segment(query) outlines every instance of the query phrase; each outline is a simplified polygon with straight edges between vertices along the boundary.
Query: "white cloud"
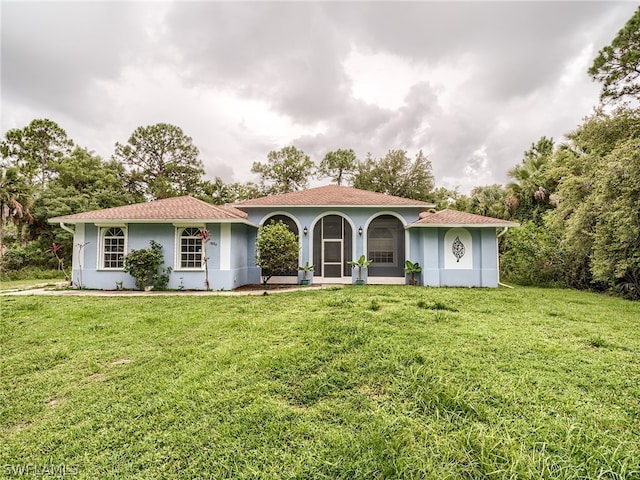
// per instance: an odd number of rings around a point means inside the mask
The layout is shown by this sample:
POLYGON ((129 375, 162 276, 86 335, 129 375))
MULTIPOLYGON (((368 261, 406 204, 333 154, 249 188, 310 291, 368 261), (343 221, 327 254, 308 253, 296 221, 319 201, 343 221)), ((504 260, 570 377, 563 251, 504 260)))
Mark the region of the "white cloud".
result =
POLYGON ((59 123, 77 143, 109 158, 116 142, 125 142, 137 126, 166 122, 180 126, 199 148, 209 176, 220 175, 226 182, 256 179, 250 172, 253 161, 263 161, 269 151, 295 142, 318 162, 328 150, 352 147, 361 158, 368 152, 381 157, 388 149, 424 150, 432 162, 437 183, 467 191, 475 185, 506 182, 506 172, 522 159, 522 152, 544 134, 560 141, 598 102, 599 87, 585 73, 597 50, 608 43, 637 8, 633 3, 563 2, 408 2, 404 3, 190 2, 161 3, 131 2, 52 2, 41 4, 10 2, 3 4, 0 45, 2 49, 2 132, 24 126, 36 118, 49 118, 59 123))
POLYGON ((396 110, 405 104, 405 98, 409 91, 410 87, 421 80, 420 73, 413 68, 408 60, 388 53, 364 53, 354 46, 349 55, 343 63, 343 67, 351 82, 351 94, 353 98, 387 109, 396 110))

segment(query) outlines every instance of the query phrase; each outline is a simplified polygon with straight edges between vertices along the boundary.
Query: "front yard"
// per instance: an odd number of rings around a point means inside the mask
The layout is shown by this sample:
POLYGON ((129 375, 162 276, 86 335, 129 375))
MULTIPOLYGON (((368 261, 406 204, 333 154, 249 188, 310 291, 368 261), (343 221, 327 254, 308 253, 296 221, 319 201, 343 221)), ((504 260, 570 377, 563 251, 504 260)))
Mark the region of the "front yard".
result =
POLYGON ((436 478, 554 478, 640 478, 640 304, 590 293, 549 289, 434 289, 418 287, 349 287, 258 296, 43 297, 0 297, 0 476, 19 478, 21 468, 61 476, 61 472, 81 479, 284 478, 436 478))

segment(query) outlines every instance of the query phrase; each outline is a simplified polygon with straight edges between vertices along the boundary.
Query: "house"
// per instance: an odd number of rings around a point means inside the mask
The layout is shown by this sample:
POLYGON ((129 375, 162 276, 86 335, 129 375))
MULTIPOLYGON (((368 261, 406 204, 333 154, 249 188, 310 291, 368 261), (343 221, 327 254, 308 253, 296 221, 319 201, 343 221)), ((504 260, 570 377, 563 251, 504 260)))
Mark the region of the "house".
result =
POLYGON ((123 288, 134 288, 134 278, 123 271, 123 256, 131 250, 149 248, 151 239, 163 245, 163 254, 166 265, 173 267, 168 288, 204 289, 204 270, 202 242, 199 236, 201 229, 207 229, 210 235, 206 251, 211 289, 231 289, 247 283, 257 283, 258 269, 254 264, 255 256, 255 242, 258 225, 249 221, 246 213, 231 206, 216 206, 189 196, 185 196, 76 214, 48 219, 50 223, 58 223, 63 229, 73 232, 74 238, 73 243, 72 276, 74 284, 96 289, 115 289, 117 282, 122 282, 123 288))
MULTIPOLYGON (((353 283, 356 274, 347 262, 363 254, 373 262, 364 273, 370 284, 406 284, 405 259, 423 266, 422 284, 433 286, 462 286, 497 287, 499 282, 498 261, 498 236, 517 223, 450 210, 434 211, 431 203, 419 201, 341 186, 331 185, 249 200, 231 206, 215 206, 189 196, 180 197, 53 218, 48 221, 74 233, 73 281, 89 288, 113 289, 118 281, 126 288, 133 288, 134 279, 122 271, 122 256, 133 249, 148 248, 151 239, 163 245, 165 263, 173 268, 168 288, 204 289, 204 256, 199 231, 206 228, 210 235, 205 248, 211 289, 233 289, 243 285, 260 283, 260 270, 255 264, 258 228, 272 221, 282 221, 297 235, 300 245, 299 264, 311 263, 315 265, 313 283, 353 283)), ((302 273, 292 270, 272 278, 272 283, 298 283, 302 273)))

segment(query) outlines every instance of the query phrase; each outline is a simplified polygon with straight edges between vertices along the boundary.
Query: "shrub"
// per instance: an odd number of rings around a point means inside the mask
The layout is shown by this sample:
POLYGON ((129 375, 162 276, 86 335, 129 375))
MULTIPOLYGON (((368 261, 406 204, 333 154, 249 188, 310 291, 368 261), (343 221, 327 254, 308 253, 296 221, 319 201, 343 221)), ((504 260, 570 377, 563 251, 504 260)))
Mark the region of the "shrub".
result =
POLYGON ((21 270, 25 268, 33 267, 37 267, 44 270, 54 269, 58 267, 58 262, 47 250, 48 246, 44 247, 33 241, 25 246, 14 244, 4 252, 0 263, 0 267, 4 273, 21 270))
POLYGON ((61 278, 63 277, 62 272, 56 269, 42 269, 37 267, 28 266, 18 270, 9 271, 0 275, 0 281, 30 280, 61 278))
POLYGON ((509 230, 504 238, 504 242, 501 246, 501 274, 509 281, 523 285, 542 286, 555 286, 561 281, 563 273, 563 258, 560 248, 559 237, 547 226, 540 226, 531 221, 522 223, 521 227, 509 230))
POLYGON ((137 289, 142 290, 147 286, 152 286, 157 290, 163 290, 167 288, 171 271, 171 267, 163 267, 163 261, 162 246, 153 240, 150 241, 151 248, 147 249, 132 250, 124 259, 124 271, 134 277, 137 289))
POLYGON ((262 269, 261 275, 265 288, 268 281, 273 275, 297 269, 298 264, 299 250, 298 241, 295 234, 281 221, 273 222, 260 228, 256 244, 257 256, 256 265, 262 269))

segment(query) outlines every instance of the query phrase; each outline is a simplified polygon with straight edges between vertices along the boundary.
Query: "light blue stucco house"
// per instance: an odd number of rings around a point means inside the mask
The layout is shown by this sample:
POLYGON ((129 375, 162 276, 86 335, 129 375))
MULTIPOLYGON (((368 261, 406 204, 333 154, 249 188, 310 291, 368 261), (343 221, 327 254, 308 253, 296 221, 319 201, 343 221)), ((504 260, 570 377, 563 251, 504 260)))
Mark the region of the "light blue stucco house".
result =
MULTIPOLYGON (((122 257, 133 249, 148 248, 151 240, 161 243, 166 265, 172 267, 169 288, 204 289, 204 257, 208 258, 209 282, 212 289, 230 290, 248 284, 260 284, 260 269, 255 265, 256 253, 255 244, 260 226, 279 219, 296 234, 300 243, 299 264, 314 264, 313 283, 354 283, 357 274, 347 262, 364 255, 373 262, 363 274, 369 284, 404 284, 408 281, 404 271, 405 260, 417 262, 423 267, 420 284, 432 286, 456 286, 497 287, 499 283, 498 254, 498 236, 517 223, 450 210, 433 211, 434 204, 341 186, 330 185, 306 190, 245 201, 232 206, 217 206, 186 196, 53 218, 48 221, 74 233, 73 282, 88 288, 114 289, 120 281, 124 288, 134 288, 134 279, 122 270, 122 257), (204 246, 199 234, 203 228, 210 233, 204 246)), ((303 274, 293 270, 272 278, 271 283, 298 283, 303 274)))

